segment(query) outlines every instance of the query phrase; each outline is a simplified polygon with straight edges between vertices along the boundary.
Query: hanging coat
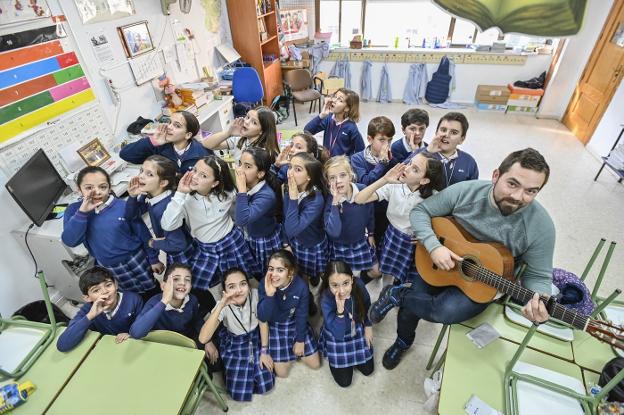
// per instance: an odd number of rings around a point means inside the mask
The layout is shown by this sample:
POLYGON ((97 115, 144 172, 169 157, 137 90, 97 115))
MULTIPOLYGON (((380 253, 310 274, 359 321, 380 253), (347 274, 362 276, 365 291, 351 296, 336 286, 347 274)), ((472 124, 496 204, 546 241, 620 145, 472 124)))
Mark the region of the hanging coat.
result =
POLYGON ((388 103, 392 101, 392 97, 391 88, 387 63, 384 63, 381 74, 380 83, 377 99, 377 102, 388 102, 388 103))
POLYGON ((323 58, 327 57, 329 53, 329 44, 325 42, 321 42, 323 43, 313 45, 309 50, 312 57, 312 74, 317 74, 319 69, 320 64, 323 58))
POLYGON ((446 101, 450 92, 450 85, 452 78, 449 73, 449 69, 450 63, 448 58, 445 54, 441 60, 437 70, 432 76, 432 80, 428 82, 425 96, 428 102, 432 104, 440 104, 446 101))
POLYGON ((362 72, 360 82, 360 97, 362 101, 370 101, 372 98, 372 62, 368 60, 363 62, 362 68, 362 72))
POLYGON ((344 87, 350 89, 351 87, 351 80, 350 63, 348 59, 348 55, 346 53, 343 58, 336 61, 330 73, 330 76, 335 76, 344 79, 344 87))
POLYGON ((403 102, 411 105, 415 105, 423 103, 423 97, 424 99, 428 78, 427 69, 426 64, 422 63, 412 64, 411 63, 408 76, 403 95, 403 102))

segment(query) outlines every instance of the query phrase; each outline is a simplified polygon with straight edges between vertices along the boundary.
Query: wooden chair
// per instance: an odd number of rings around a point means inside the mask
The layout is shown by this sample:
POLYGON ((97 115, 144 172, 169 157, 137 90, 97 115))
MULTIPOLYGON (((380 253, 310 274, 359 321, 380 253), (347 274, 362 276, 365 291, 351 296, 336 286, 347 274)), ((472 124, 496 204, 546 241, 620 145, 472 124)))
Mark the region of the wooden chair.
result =
MULTIPOLYGON (((211 391, 221 409, 225 412, 228 412, 228 407, 220 393, 226 393, 223 390, 215 385, 209 375, 206 363, 202 362, 199 375, 196 380, 191 390, 192 395, 187 401, 182 411, 182 414, 189 415, 195 412, 199 404, 201 398, 207 388, 210 388, 211 391)), ((155 330, 150 332, 141 340, 152 342, 193 349, 197 348, 195 341, 179 333, 166 330, 155 330)))

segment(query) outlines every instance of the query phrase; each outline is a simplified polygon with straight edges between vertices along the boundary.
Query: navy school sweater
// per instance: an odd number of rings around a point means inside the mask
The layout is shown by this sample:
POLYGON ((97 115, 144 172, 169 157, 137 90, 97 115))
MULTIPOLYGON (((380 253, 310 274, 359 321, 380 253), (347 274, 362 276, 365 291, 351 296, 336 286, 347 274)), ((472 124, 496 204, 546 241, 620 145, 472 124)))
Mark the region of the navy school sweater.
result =
POLYGON ((166 305, 161 301, 163 293, 154 296, 147 301, 140 314, 130 328, 130 334, 133 338, 138 339, 145 337, 151 330, 168 330, 177 332, 186 336, 192 339, 196 338, 204 322, 203 317, 199 310, 199 304, 197 298, 193 295, 189 293, 189 300, 186 304, 181 312, 174 310, 165 311, 166 305))
POLYGON ((284 232, 287 239, 290 240, 296 239, 299 243, 305 247, 311 247, 320 243, 325 237, 323 226, 324 197, 320 191, 315 191, 313 196, 307 196, 300 202, 289 198, 288 192, 284 192, 284 232))
POLYGON ((275 193, 266 181, 259 191, 250 196, 246 193, 237 193, 235 207, 235 221, 237 226, 242 227, 246 227, 248 235, 253 238, 265 237, 272 235, 275 231, 278 224, 275 214, 277 199, 275 193))
POLYGON ((332 114, 322 119, 318 116, 314 117, 311 121, 306 124, 304 131, 314 134, 324 130, 323 141, 323 146, 330 151, 331 157, 344 154, 350 156, 359 151, 364 150, 364 142, 355 122, 348 119, 337 126, 335 122, 332 114))
POLYGON ((295 342, 304 342, 307 332, 309 300, 309 290, 307 285, 299 276, 295 275, 290 285, 283 290, 277 289, 275 294, 271 297, 266 295, 264 277, 259 284, 259 300, 257 308, 257 315, 259 320, 265 322, 287 322, 294 314, 296 329, 295 342))
MULTIPOLYGON (((336 316, 337 309, 335 297, 328 289, 321 296, 321 307, 324 323, 324 327, 333 335, 336 340, 343 340, 345 336, 351 332, 351 320, 348 316, 352 309, 357 313, 353 304, 353 295, 345 301, 345 314, 342 318, 336 316)), ((368 313, 371 303, 369 294, 360 278, 354 278, 355 283, 353 289, 357 286, 361 293, 363 298, 365 307, 364 326, 373 326, 368 317, 368 313)))
MULTIPOLYGON (((461 182, 469 180, 477 180, 479 177, 479 172, 477 164, 474 158, 469 154, 457 148, 457 158, 450 160, 449 162, 443 163, 444 167, 446 182, 446 187, 461 182)), ((421 152, 426 151, 426 147, 422 147, 414 152, 404 161, 407 163, 417 154, 421 152)), ((446 159, 438 152, 432 154, 440 161, 444 161, 446 159)))
POLYGON ((154 146, 149 138, 143 138, 135 142, 128 144, 121 149, 119 154, 122 159, 130 163, 137 164, 142 164, 146 158, 152 155, 161 155, 173 161, 178 167, 178 172, 182 174, 192 169, 197 161, 206 156, 214 154, 213 151, 206 148, 195 139, 191 139, 189 148, 179 157, 172 143, 167 143, 161 146, 154 146))
MULTIPOLYGON (((361 205, 347 201, 343 201, 340 205, 332 206, 333 198, 330 194, 326 200, 324 214, 324 220, 326 232, 330 240, 336 242, 344 244, 352 244, 366 238, 366 233, 374 233, 374 203, 369 203, 361 205)), ((367 186, 361 184, 355 184, 360 191, 367 186)))

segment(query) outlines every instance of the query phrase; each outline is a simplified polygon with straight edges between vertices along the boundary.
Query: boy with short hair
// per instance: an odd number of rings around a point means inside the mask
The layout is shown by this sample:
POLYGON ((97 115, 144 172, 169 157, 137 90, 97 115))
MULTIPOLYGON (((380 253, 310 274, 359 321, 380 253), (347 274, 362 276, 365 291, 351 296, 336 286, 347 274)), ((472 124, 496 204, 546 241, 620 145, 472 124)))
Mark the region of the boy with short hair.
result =
POLYGON ((130 329, 130 336, 139 339, 144 337, 152 330, 169 330, 177 332, 195 340, 204 322, 199 307, 198 299, 191 293, 191 268, 187 265, 179 263, 173 263, 166 271, 161 284, 162 294, 155 295, 148 300, 143 309, 130 329))
MULTIPOLYGON (((462 144, 466 137, 467 131, 469 126, 468 121, 464 114, 457 112, 449 112, 440 119, 437 126, 435 136, 426 148, 427 151, 431 153, 444 164, 446 187, 450 186, 456 183, 468 180, 477 180, 479 177, 479 172, 477 164, 474 158, 465 151, 458 149, 458 145, 462 144)), ((410 159, 416 154, 426 149, 422 147, 409 156, 406 161, 410 159)))
POLYGON ((105 334, 116 335, 116 343, 121 343, 129 337, 128 331, 143 307, 143 302, 141 296, 133 292, 118 292, 116 280, 110 271, 100 266, 96 266, 82 273, 79 279, 79 287, 86 302, 70 322, 68 328, 62 333, 57 342, 57 349, 62 352, 70 351, 80 343, 89 329, 105 334))
POLYGON ((422 147, 427 147, 427 143, 422 141, 429 124, 429 116, 426 110, 414 108, 405 112, 401 117, 401 125, 404 136, 400 139, 394 142, 391 147, 392 156, 397 162, 402 162, 413 152, 422 147))

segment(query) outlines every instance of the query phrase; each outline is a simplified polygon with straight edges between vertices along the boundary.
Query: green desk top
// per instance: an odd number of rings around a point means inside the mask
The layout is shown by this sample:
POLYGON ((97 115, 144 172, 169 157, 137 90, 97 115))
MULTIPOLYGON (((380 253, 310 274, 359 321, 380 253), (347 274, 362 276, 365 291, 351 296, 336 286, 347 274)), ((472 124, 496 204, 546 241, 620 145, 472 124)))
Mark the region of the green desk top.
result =
MULTIPOLYGON (((480 350, 466 337, 466 333, 472 329, 459 325, 452 325, 450 332, 440 398, 439 415, 465 415, 463 407, 473 394, 478 397, 497 410, 504 411, 504 395, 503 385, 505 367, 517 350, 518 345, 507 340, 500 338, 480 350)), ((540 366, 582 380, 581 369, 574 364, 531 349, 525 349, 520 361, 540 366)))
MULTIPOLYGON (((56 348, 56 339, 52 342, 30 369, 19 381, 31 381, 36 387, 35 392, 28 398, 27 402, 12 411, 11 415, 40 415, 48 407, 89 353, 100 336, 99 333, 88 331, 82 342, 74 349, 66 353, 59 352, 56 348)), ((64 327, 57 330, 57 338, 65 329, 64 327)))
POLYGON ((66 415, 70 414, 109 415, 114 413, 125 414, 177 414, 181 409, 201 365, 204 353, 200 350, 130 339, 120 344, 114 344, 114 336, 104 336, 98 343, 48 411, 48 414, 66 415))
MULTIPOLYGON (((475 328, 486 322, 492 325, 501 335, 505 339, 520 344, 529 330, 525 327, 510 321, 504 316, 504 310, 502 305, 493 303, 484 312, 472 319, 460 324, 470 328, 475 328)), ((556 339, 550 336, 536 332, 530 342, 529 347, 571 362, 575 360, 572 351, 571 343, 556 339)))
POLYGON ((584 332, 578 331, 575 335, 575 339, 572 343, 572 347, 574 354, 575 362, 581 367, 600 373, 607 362, 617 356, 613 349, 608 344, 601 342, 588 334, 584 332))

